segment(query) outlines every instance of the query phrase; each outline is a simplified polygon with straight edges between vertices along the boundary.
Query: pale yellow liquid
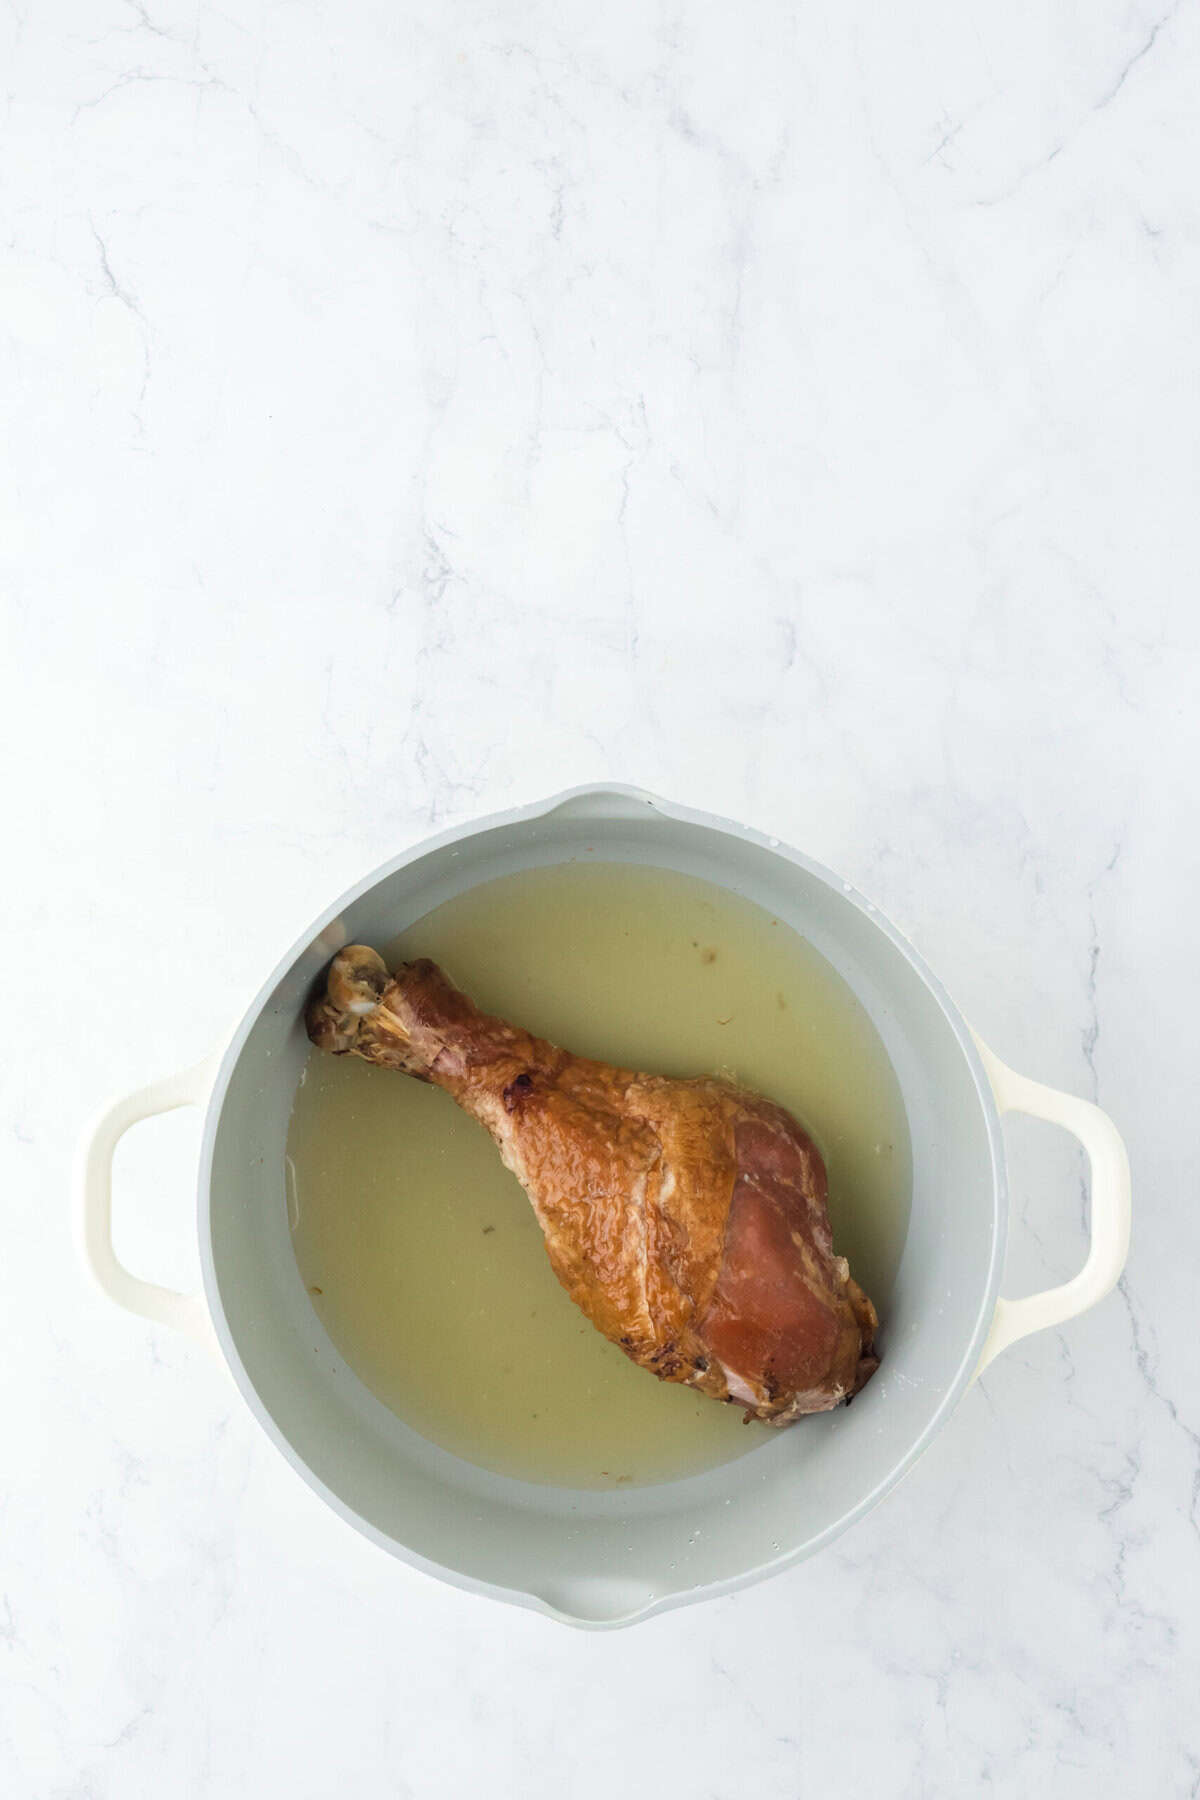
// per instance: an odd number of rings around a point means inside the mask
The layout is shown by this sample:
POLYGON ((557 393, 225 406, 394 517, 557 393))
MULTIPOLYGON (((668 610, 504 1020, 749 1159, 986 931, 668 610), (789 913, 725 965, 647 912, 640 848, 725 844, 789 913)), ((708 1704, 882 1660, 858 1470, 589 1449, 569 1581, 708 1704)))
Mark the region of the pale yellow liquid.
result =
MULTIPOLYGON (((586 1488, 658 1482, 701 1471, 757 1448, 772 1434, 731 1407, 653 1378, 602 1338, 558 1287, 529 1201, 485 1132, 440 1091, 405 1076, 313 1050, 296 1095, 287 1148, 288 1206, 299 1269, 333 1344, 374 1393, 421 1434, 472 1462, 529 1481, 586 1488)), ((580 861, 503 877, 435 908, 385 950, 390 964, 429 955, 481 1006, 585 1056, 670 1075, 725 1074, 787 1106, 813 1136, 827 1161, 835 1245, 883 1313, 907 1224, 910 1189, 909 1139, 898 1083, 873 1025, 846 985, 804 939, 751 903, 690 876, 632 865, 580 861)))

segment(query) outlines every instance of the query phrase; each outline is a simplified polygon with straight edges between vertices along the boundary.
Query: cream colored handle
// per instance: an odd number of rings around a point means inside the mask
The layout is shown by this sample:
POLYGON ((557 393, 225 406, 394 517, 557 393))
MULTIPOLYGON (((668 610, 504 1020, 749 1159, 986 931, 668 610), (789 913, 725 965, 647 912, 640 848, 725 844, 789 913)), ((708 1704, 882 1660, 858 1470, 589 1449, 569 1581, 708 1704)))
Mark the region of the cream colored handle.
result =
POLYGON ((138 1121, 190 1104, 206 1102, 220 1059, 214 1055, 182 1072, 145 1087, 110 1104, 96 1120, 80 1149, 77 1180, 77 1226, 82 1257, 100 1288, 115 1303, 130 1312, 177 1329, 218 1355, 216 1340, 205 1302, 200 1295, 187 1295, 134 1277, 119 1261, 112 1245, 112 1162, 116 1147, 124 1133, 138 1121))
POLYGON ((1017 1111, 1064 1127, 1081 1142, 1089 1159, 1091 1240, 1088 1258, 1077 1276, 1063 1285, 1017 1300, 999 1299, 975 1375, 979 1375, 998 1354, 1023 1337, 1065 1321, 1091 1308, 1114 1287, 1125 1265, 1129 1248, 1131 1212, 1131 1175, 1126 1148, 1111 1119, 1092 1103, 1032 1081, 1008 1068, 976 1037, 976 1042, 1000 1112, 1017 1111))

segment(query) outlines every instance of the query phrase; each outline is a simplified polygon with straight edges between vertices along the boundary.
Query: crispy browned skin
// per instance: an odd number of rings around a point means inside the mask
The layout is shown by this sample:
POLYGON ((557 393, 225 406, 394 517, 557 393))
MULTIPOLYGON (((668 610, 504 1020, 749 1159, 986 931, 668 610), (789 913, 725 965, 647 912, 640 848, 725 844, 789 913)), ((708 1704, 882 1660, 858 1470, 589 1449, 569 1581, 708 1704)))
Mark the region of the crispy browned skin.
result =
POLYGON ((582 1059, 499 1019, 483 1014, 428 960, 405 965, 391 978, 375 951, 354 945, 336 957, 306 1019, 313 1043, 340 1055, 348 1052, 439 1085, 487 1128, 532 1201, 557 1278, 595 1326, 635 1361, 665 1380, 685 1382, 775 1425, 832 1407, 855 1393, 874 1371, 875 1310, 832 1247, 824 1165, 812 1141, 782 1108, 719 1079, 673 1080, 582 1059))

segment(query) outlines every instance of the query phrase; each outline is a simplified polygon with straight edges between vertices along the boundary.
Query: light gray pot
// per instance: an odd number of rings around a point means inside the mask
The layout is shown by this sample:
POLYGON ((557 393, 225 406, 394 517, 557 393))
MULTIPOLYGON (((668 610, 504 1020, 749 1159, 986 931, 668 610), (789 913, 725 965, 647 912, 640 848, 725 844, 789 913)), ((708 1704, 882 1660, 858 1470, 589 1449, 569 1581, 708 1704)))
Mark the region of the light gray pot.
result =
POLYGON ((86 1260, 106 1293, 129 1310, 182 1329, 218 1350, 257 1420, 305 1480, 362 1533, 414 1566, 449 1582, 582 1625, 613 1626, 738 1587, 814 1552, 863 1515, 910 1468, 981 1368, 1009 1342, 1090 1307, 1116 1282, 1127 1252, 1130 1206, 1128 1160, 1112 1123, 1092 1105, 1014 1075, 979 1043, 917 954, 860 894, 805 857, 757 833, 623 787, 590 787, 443 834, 387 864, 333 904, 282 962, 249 1008, 226 1048, 201 1065, 119 1101, 98 1120, 80 1157, 80 1229, 86 1260), (874 1020, 900 1081, 913 1144, 912 1215, 884 1324, 882 1369, 851 1408, 806 1420, 735 1463, 686 1480, 622 1493, 578 1491, 526 1484, 478 1469, 424 1440, 373 1398, 334 1351, 304 1291, 290 1244, 284 1193, 284 1144, 295 1085, 309 1048, 300 1013, 317 974, 344 943, 385 941, 450 895, 522 867, 562 861, 592 846, 598 856, 681 870, 739 892, 802 932, 844 977, 874 1020), (118 1138, 136 1120, 189 1102, 206 1106, 197 1209, 205 1294, 189 1298, 137 1280, 117 1263, 111 1245, 111 1159, 118 1138), (1020 1302, 997 1300, 1008 1222, 1000 1112, 1012 1107, 1058 1123, 1077 1134, 1092 1160, 1092 1245, 1085 1269, 1067 1285, 1020 1302))

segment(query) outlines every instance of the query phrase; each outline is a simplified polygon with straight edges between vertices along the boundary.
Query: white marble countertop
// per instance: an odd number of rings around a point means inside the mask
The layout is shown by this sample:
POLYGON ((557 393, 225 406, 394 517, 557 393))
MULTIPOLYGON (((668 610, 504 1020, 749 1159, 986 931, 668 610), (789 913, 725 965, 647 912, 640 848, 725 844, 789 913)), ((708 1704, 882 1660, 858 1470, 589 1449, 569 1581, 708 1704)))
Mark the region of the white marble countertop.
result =
MULTIPOLYGON (((262 5, 63 0, 4 14, 3 455, 8 976, 17 993, 5 1062, 0 1790, 94 1800, 687 1793, 707 1797, 1197 1794, 1200 1789, 1200 1455, 1195 1094, 1200 206, 1196 5, 838 7, 526 4, 262 5), (746 1593, 598 1637, 439 1587, 371 1549, 300 1484, 201 1354, 108 1308, 77 1270, 66 1193, 74 1139, 101 1099, 194 1059, 222 1034, 290 940, 353 878, 437 825, 605 775, 752 822, 838 868, 905 926, 996 1051, 1029 1074, 1098 1098, 1127 1134, 1135 1171, 1135 1250, 1122 1289, 1089 1316, 1003 1356, 891 1499, 820 1557, 746 1593)), ((186 1283, 196 1122, 180 1114, 131 1135, 118 1159, 119 1242, 141 1271, 186 1283)), ((1085 1244, 1078 1159, 1047 1127, 1014 1126, 1010 1292, 1048 1285, 1077 1267, 1085 1244)))

